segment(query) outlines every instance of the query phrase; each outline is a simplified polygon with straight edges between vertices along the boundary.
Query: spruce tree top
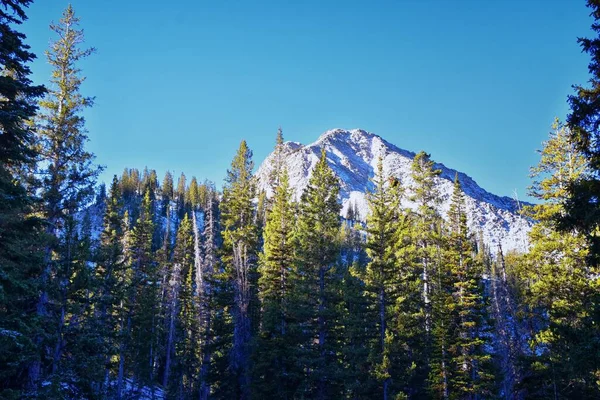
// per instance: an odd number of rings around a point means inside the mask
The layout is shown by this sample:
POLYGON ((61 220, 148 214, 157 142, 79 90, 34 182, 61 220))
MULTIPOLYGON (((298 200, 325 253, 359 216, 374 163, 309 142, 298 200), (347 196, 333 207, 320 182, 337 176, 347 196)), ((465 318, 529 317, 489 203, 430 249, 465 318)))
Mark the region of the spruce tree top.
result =
POLYGON ((13 166, 25 162, 31 162, 35 154, 30 142, 34 139, 31 130, 24 122, 35 115, 37 108, 34 99, 41 96, 46 92, 44 86, 34 86, 29 78, 31 72, 28 63, 35 59, 35 55, 29 51, 29 46, 24 43, 25 35, 12 29, 11 24, 20 24, 27 19, 23 9, 29 6, 32 0, 14 0, 9 2, 3 1, 0 10, 0 98, 5 101, 0 101, 0 162, 8 166, 13 166))
POLYGON ((591 57, 588 69, 591 76, 588 87, 577 85, 573 86, 577 94, 568 96, 568 101, 571 107, 571 112, 567 118, 567 123, 573 134, 575 140, 579 147, 590 160, 591 167, 596 170, 600 170, 600 22, 600 0, 587 0, 587 6, 592 9, 591 15, 594 19, 591 29, 598 35, 593 38, 578 38, 578 43, 582 46, 582 51, 588 53, 591 57))

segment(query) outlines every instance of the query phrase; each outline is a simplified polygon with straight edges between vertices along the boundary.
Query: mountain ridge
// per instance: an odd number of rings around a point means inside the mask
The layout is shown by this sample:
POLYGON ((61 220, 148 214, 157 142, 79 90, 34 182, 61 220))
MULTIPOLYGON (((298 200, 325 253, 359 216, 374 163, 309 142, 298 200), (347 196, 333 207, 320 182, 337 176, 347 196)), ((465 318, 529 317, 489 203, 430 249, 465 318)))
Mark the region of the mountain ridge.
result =
MULTIPOLYGON (((296 142, 285 142, 283 146, 284 163, 287 168, 295 198, 298 199, 307 182, 324 146, 329 165, 340 180, 340 199, 342 203, 342 216, 346 213, 349 207, 355 204, 359 210, 360 218, 364 220, 368 211, 365 193, 373 187, 369 179, 373 177, 378 157, 383 157, 384 172, 395 176, 405 188, 411 187, 410 164, 416 153, 401 148, 387 141, 377 134, 360 129, 347 130, 339 128, 324 131, 315 142, 306 145, 296 142)), ((498 245, 507 250, 526 250, 528 246, 527 234, 534 222, 518 214, 520 207, 529 203, 517 201, 509 197, 496 195, 482 188, 468 174, 447 167, 442 163, 436 162, 435 167, 442 171, 440 177, 436 179, 436 186, 440 192, 442 202, 438 210, 445 217, 448 210, 453 180, 457 173, 466 197, 469 225, 474 235, 481 231, 485 240, 494 254, 498 249, 498 245)), ((271 195, 271 190, 268 184, 273 156, 272 152, 257 169, 258 187, 271 195)), ((405 198, 402 205, 414 209, 414 204, 405 198)))

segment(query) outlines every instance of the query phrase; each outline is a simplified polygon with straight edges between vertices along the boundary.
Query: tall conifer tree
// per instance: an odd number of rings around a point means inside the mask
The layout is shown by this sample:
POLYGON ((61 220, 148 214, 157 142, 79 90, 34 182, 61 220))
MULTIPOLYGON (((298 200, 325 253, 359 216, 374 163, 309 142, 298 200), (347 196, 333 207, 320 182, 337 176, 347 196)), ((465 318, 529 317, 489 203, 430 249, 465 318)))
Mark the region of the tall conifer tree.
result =
POLYGON ((466 206, 463 192, 457 175, 454 182, 454 187, 448 217, 449 221, 448 248, 445 259, 449 266, 450 298, 449 303, 444 305, 444 313, 450 316, 449 332, 452 336, 448 345, 448 358, 450 375, 448 384, 451 397, 465 398, 490 397, 494 392, 494 373, 491 363, 490 319, 488 313, 488 303, 484 293, 483 272, 484 265, 474 257, 475 251, 473 243, 467 224, 466 206))
POLYGON ((440 175, 441 170, 435 168, 434 162, 430 159, 430 155, 424 152, 420 152, 415 157, 411 165, 411 175, 413 182, 411 200, 417 204, 417 215, 415 228, 417 235, 416 242, 418 257, 422 268, 423 290, 423 295, 425 310, 425 329, 428 333, 431 328, 431 288, 434 275, 436 245, 439 237, 441 218, 436 208, 440 201, 439 196, 435 183, 435 178, 440 175))
POLYGON ((584 234, 591 245, 591 250, 588 256, 591 263, 600 264, 600 235, 598 234, 600 226, 600 206, 597 200, 600 195, 600 125, 598 121, 600 114, 600 51, 600 0, 587 0, 587 6, 591 9, 593 38, 577 38, 583 52, 589 55, 591 59, 588 65, 588 71, 591 77, 588 86, 574 85, 575 94, 568 97, 568 102, 571 108, 571 112, 567 117, 568 132, 572 142, 581 153, 588 163, 590 171, 586 176, 569 183, 569 195, 565 204, 567 212, 557 216, 563 229, 575 230, 584 234))
POLYGON ((129 348, 129 353, 135 378, 138 384, 150 384, 154 379, 154 366, 156 354, 156 337, 158 333, 156 329, 159 303, 159 271, 154 252, 152 248, 154 228, 154 205, 150 196, 150 191, 146 191, 143 199, 139 217, 132 231, 130 241, 131 267, 133 271, 132 289, 130 293, 131 315, 129 316, 131 341, 129 348))
MULTIPOLYGON (((48 344, 54 348, 52 352, 51 371, 54 376, 66 373, 61 367, 61 360, 67 344, 64 334, 65 325, 81 316, 68 311, 71 277, 85 272, 87 260, 77 260, 72 257, 78 254, 75 250, 77 229, 75 215, 91 198, 94 192, 94 185, 101 168, 93 165, 94 156, 83 148, 87 139, 84 119, 81 114, 84 109, 92 105, 93 99, 80 95, 80 87, 84 80, 78 67, 78 63, 93 52, 94 48, 80 49, 84 39, 83 31, 78 29, 79 21, 72 7, 68 6, 59 22, 50 26, 58 37, 47 53, 48 61, 53 68, 51 90, 40 104, 43 110, 39 123, 41 158, 42 193, 44 215, 48 222, 47 230, 50 240, 45 256, 45 267, 42 279, 43 288, 37 307, 39 316, 49 319, 49 324, 55 327, 48 344)), ((40 362, 31 369, 30 380, 39 380, 40 362)))
POLYGON ((186 213, 177 232, 177 241, 174 252, 173 261, 173 272, 169 283, 172 289, 170 302, 171 312, 167 348, 167 361, 173 356, 174 375, 172 381, 168 382, 169 365, 165 370, 166 384, 171 386, 172 397, 191 398, 197 388, 199 367, 198 305, 194 298, 195 289, 194 284, 195 267, 194 258, 194 242, 191 222, 186 213))
POLYGON ((300 396, 311 397, 322 399, 338 395, 334 383, 339 367, 335 349, 335 341, 330 336, 335 325, 335 316, 333 306, 331 302, 334 292, 332 285, 339 248, 338 238, 340 226, 339 212, 341 207, 338 200, 339 182, 328 165, 324 148, 320 158, 312 172, 309 183, 302 196, 299 212, 296 235, 298 264, 295 273, 296 277, 294 298, 294 310, 295 328, 300 336, 299 347, 303 350, 296 358, 299 367, 305 374, 300 396))
POLYGON ((263 236, 264 240, 264 249, 261 254, 259 266, 259 296, 261 303, 261 321, 257 343, 258 347, 255 358, 255 374, 258 380, 255 386, 257 394, 263 397, 292 398, 294 390, 293 375, 290 350, 288 340, 290 277, 294 262, 294 247, 293 240, 295 217, 287 173, 284 168, 278 182, 272 202, 272 206, 268 214, 263 236))
MULTIPOLYGON (((422 363, 418 366, 419 370, 414 376, 424 378, 429 375, 427 371, 429 365, 432 348, 438 350, 440 346, 432 344, 433 316, 433 301, 434 287, 440 265, 441 243, 441 226, 442 220, 437 210, 440 200, 435 180, 441 174, 441 170, 435 168, 435 164, 427 153, 421 151, 414 158, 411 165, 411 177, 413 181, 410 199, 416 204, 417 209, 414 215, 411 241, 414 247, 414 261, 418 267, 420 276, 424 334, 422 338, 424 342, 417 346, 414 350, 419 351, 422 363)), ((417 390, 422 387, 422 383, 414 383, 413 387, 417 390)))
POLYGON ((128 282, 123 245, 124 232, 123 221, 123 205, 117 177, 114 176, 107 201, 104 217, 104 228, 101 234, 101 240, 95 273, 95 278, 97 282, 97 292, 94 306, 96 311, 97 328, 102 338, 100 348, 104 356, 103 375, 99 384, 101 394, 107 395, 105 385, 113 378, 117 368, 113 364, 113 357, 117 357, 119 340, 118 334, 119 326, 119 318, 123 318, 119 313, 120 305, 125 299, 128 282))
POLYGON ((535 356, 530 366, 532 377, 527 380, 528 398, 592 398, 600 396, 600 349, 598 320, 599 300, 598 269, 590 266, 586 261, 589 249, 583 232, 558 232, 555 221, 559 217, 566 214, 565 203, 569 196, 568 190, 573 182, 588 178, 590 173, 588 161, 572 139, 572 133, 557 120, 553 126, 553 130, 540 153, 540 163, 530 171, 535 180, 530 194, 545 203, 527 207, 527 212, 539 222, 530 231, 531 249, 527 255, 524 280, 528 283, 529 291, 528 302, 533 310, 538 310, 541 319, 539 328, 531 342, 535 356))
POLYGON ((384 176, 383 159, 379 157, 376 174, 373 180, 374 190, 368 196, 370 212, 367 217, 367 254, 370 259, 366 271, 366 282, 377 317, 376 328, 377 326, 376 342, 374 349, 374 374, 381 387, 382 397, 385 400, 392 398, 390 388, 392 375, 390 358, 394 344, 392 342, 393 335, 389 325, 390 313, 398 294, 397 289, 397 261, 396 256, 397 232, 400 222, 400 196, 398 184, 389 184, 390 180, 384 176))
POLYGON ((30 367, 38 367, 38 371, 30 371, 30 377, 37 381, 40 363, 35 361, 40 356, 36 348, 35 339, 41 328, 34 313, 30 311, 35 305, 38 290, 37 279, 41 273, 40 242, 42 227, 39 220, 33 217, 34 198, 23 183, 37 156, 34 145, 34 131, 28 121, 33 118, 37 110, 36 100, 45 93, 45 87, 33 85, 29 76, 31 72, 28 64, 36 58, 25 42, 26 36, 15 28, 27 19, 26 9, 31 4, 31 0, 0 1, 0 328, 2 332, 0 340, 0 397, 19 397, 27 384, 26 369, 30 367))
MULTIPOLYGON (((219 231, 218 210, 218 197, 214 188, 210 188, 206 194, 206 199, 203 208, 205 212, 202 251, 203 256, 201 265, 203 277, 203 286, 200 291, 199 308, 200 306, 200 324, 202 347, 202 354, 201 367, 199 375, 199 396, 200 400, 208 400, 211 390, 211 376, 214 369, 213 361, 214 357, 214 351, 219 347, 214 345, 216 341, 214 335, 220 333, 214 327, 215 316, 223 310, 215 310, 215 295, 214 295, 218 261, 219 240, 218 235, 219 231)), ((208 188, 208 184, 203 186, 208 188)))
POLYGON ((162 216, 166 215, 170 202, 174 196, 174 190, 173 177, 171 173, 167 170, 163 179, 160 189, 162 202, 161 206, 162 206, 161 210, 162 216))
POLYGON ((229 369, 234 375, 235 385, 232 389, 235 396, 247 400, 250 396, 251 375, 250 370, 250 343, 258 309, 256 288, 257 278, 256 266, 257 256, 257 234, 255 224, 255 214, 252 202, 255 195, 255 184, 252 174, 253 165, 252 154, 245 141, 242 141, 228 172, 223 191, 223 198, 221 204, 221 219, 223 242, 222 260, 224 264, 226 277, 230 282, 233 298, 231 311, 233 327, 233 342, 229 357, 230 365, 229 369))

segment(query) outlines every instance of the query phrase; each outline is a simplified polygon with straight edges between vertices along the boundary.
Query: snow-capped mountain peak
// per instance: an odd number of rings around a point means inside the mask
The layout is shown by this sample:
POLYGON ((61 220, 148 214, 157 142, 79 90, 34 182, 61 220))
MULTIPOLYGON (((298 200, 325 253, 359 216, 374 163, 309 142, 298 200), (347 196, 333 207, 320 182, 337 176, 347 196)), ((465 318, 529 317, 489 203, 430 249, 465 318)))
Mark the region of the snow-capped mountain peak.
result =
MULTIPOLYGON (((342 215, 346 215, 348 207, 356 205, 362 219, 366 218, 368 208, 365 193, 373 188, 371 182, 379 157, 382 157, 385 174, 390 174, 397 178, 406 189, 413 184, 410 174, 410 166, 415 153, 397 147, 375 134, 360 129, 346 130, 338 128, 326 131, 313 144, 305 145, 295 142, 287 142, 282 146, 285 162, 296 199, 300 198, 302 192, 307 185, 311 172, 319 158, 323 147, 326 152, 328 163, 341 182, 340 199, 342 206, 342 215)), ((497 196, 483 189, 469 176, 438 163, 436 167, 443 171, 437 181, 437 186, 442 200, 439 209, 440 214, 445 217, 449 208, 454 178, 457 173, 465 194, 469 224, 473 234, 482 233, 491 250, 495 252, 500 243, 505 250, 525 250, 527 246, 527 235, 533 222, 518 214, 521 204, 511 198, 497 196)), ((273 153, 264 160, 257 173, 259 188, 271 195, 268 179, 272 165, 273 153)), ((403 205, 414 209, 413 204, 404 197, 403 205)))

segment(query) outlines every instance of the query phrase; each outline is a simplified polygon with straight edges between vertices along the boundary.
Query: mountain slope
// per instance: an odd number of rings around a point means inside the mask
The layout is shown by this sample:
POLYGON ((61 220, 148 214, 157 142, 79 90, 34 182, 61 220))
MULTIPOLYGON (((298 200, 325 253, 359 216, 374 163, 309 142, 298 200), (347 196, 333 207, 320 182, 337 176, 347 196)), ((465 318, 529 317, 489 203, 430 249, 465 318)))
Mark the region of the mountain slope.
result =
MULTIPOLYGON (((323 133, 316 142, 306 146, 296 142, 286 142, 283 150, 291 184, 297 200, 306 186, 311 172, 320 156, 323 146, 326 151, 328 163, 340 180, 341 188, 342 215, 346 215, 349 206, 356 204, 359 210, 361 219, 365 219, 368 209, 365 193, 373 187, 370 181, 374 174, 378 158, 383 157, 384 171, 398 178, 404 187, 409 187, 413 183, 410 177, 410 165, 415 154, 399 148, 376 135, 362 130, 350 130, 334 129, 323 133)), ((479 187, 475 181, 464 173, 458 172, 458 176, 466 196, 467 209, 469 225, 473 233, 482 232, 484 240, 495 253, 500 243, 504 250, 525 250, 527 246, 527 235, 533 222, 517 214, 520 204, 511 198, 496 196, 479 187)), ((446 167, 442 163, 435 166, 443 171, 437 180, 437 184, 442 200, 439 211, 445 217, 449 208, 452 189, 452 183, 457 171, 446 167)), ((257 173, 259 188, 271 195, 268 180, 272 164, 273 153, 264 160, 257 173)), ((406 199, 402 202, 406 207, 414 208, 414 204, 406 199)))

